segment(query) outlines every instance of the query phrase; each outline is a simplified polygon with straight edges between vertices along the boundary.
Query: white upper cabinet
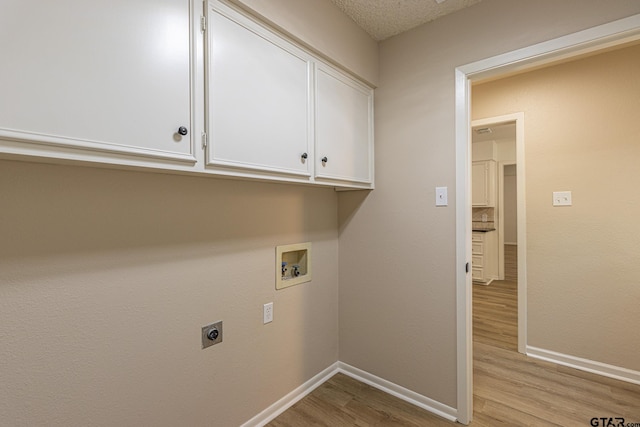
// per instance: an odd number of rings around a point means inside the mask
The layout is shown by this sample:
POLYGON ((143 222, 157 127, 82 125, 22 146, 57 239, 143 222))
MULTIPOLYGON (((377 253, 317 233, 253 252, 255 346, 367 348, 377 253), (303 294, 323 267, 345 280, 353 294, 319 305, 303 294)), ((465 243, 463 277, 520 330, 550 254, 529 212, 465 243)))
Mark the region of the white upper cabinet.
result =
POLYGON ((258 20, 247 15, 228 2, 219 0, 211 0, 208 7, 207 44, 207 130, 208 140, 206 160, 208 172, 225 175, 310 183, 347 188, 373 188, 373 90, 326 63, 310 52, 258 20))
POLYGON ((316 122, 315 177, 321 180, 335 180, 366 184, 372 184, 373 180, 373 90, 354 80, 344 74, 322 64, 318 64, 316 76, 316 122))
POLYGON ((6 0, 0 8, 0 49, 3 59, 0 68, 0 151, 4 153, 82 159, 79 154, 120 156, 118 162, 125 158, 138 158, 167 160, 192 166, 196 161, 191 135, 192 122, 191 13, 189 0, 113 0, 102 2, 79 0, 6 0), (186 136, 177 132, 181 126, 188 132, 186 136))
POLYGON ((373 188, 373 90, 332 65, 311 50, 238 6, 233 0, 111 0, 103 3, 83 0, 3 0, 0 7, 0 50, 3 59, 0 69, 0 158, 17 158, 38 161, 74 161, 123 167, 143 167, 161 170, 340 187, 344 189, 373 188))
POLYGON ((487 161, 478 161, 472 162, 472 206, 477 207, 495 207, 496 201, 496 163, 492 160, 487 161))
POLYGON ((309 55, 277 34, 220 2, 211 2, 209 6, 208 23, 208 58, 207 62, 208 114, 207 131, 208 135, 207 166, 224 173, 251 176, 252 170, 287 176, 293 179, 309 180, 312 161, 312 106, 311 101, 313 64, 309 55))

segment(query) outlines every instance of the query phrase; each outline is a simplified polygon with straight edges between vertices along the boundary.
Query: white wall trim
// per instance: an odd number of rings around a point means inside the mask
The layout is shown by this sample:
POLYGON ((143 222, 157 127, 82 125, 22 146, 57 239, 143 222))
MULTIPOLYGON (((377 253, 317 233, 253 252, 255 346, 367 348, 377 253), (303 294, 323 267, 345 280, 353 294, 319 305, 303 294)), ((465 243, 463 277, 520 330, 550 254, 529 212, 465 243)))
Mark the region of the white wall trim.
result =
POLYGON ((359 381, 369 385, 393 396, 451 421, 457 421, 457 410, 449 406, 424 396, 391 382, 342 362, 338 362, 338 371, 359 381))
POLYGON ((472 76, 476 80, 495 77, 504 74, 527 70, 531 68, 583 54, 629 42, 637 41, 640 37, 640 13, 628 17, 564 36, 544 42, 464 65, 457 68, 465 75, 472 76))
POLYGON ((473 406, 473 363, 472 310, 471 237, 472 232, 471 197, 471 171, 472 163, 470 118, 471 114, 471 82, 467 75, 459 69, 455 69, 455 89, 456 181, 456 321, 456 333, 457 353, 456 357, 457 377, 457 402, 458 422, 466 425, 472 420, 473 406))
MULTIPOLYGON (((470 274, 465 272, 465 264, 471 262, 470 245, 471 238, 470 163, 471 82, 495 77, 503 74, 524 70, 547 63, 640 39, 640 14, 632 16, 527 47, 457 67, 455 71, 455 129, 456 165, 456 274, 457 358, 457 399, 458 421, 463 424, 471 422, 473 411, 472 327, 471 314, 471 285, 470 274)), ((526 246, 526 241, 519 241, 519 257, 526 246)), ((526 277, 526 271, 518 271, 519 280, 526 277)), ((519 299, 519 309, 522 304, 519 299)))
POLYGON ((348 376, 407 402, 451 421, 457 421, 457 410, 441 403, 386 380, 342 362, 336 362, 331 365, 265 409, 245 423, 240 427, 263 427, 339 372, 348 376))
POLYGON ((623 381, 635 384, 640 386, 640 371, 636 371, 587 359, 560 353, 535 347, 527 346, 527 355, 531 357, 588 372, 623 381))
POLYGON ((338 367, 339 361, 331 365, 298 387, 271 405, 249 420, 240 426, 242 427, 263 427, 325 382, 339 371, 338 367))

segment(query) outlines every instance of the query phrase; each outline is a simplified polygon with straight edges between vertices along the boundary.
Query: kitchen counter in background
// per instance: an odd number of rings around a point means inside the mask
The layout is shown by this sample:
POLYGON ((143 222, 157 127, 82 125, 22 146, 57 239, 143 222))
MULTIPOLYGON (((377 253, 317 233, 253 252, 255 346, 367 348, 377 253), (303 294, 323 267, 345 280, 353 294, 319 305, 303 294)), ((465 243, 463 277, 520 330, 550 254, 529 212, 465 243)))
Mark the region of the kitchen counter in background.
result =
POLYGON ((488 222, 479 222, 473 221, 472 224, 472 231, 477 232, 483 232, 494 231, 496 230, 494 221, 488 222))

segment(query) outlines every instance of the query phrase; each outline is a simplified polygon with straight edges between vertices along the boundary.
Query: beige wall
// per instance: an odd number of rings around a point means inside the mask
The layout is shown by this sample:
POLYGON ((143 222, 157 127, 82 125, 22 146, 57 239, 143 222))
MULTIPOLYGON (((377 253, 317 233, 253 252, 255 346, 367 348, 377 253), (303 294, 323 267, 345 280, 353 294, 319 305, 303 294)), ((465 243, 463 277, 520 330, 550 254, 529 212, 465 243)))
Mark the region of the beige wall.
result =
POLYGON ((215 417, 215 425, 228 426, 241 424, 328 366, 338 360, 337 275, 337 199, 333 190, 315 188, 5 161, 0 161, 0 364, 0 425, 104 425, 205 426, 215 417), (314 281, 275 292, 275 245, 307 241, 313 244, 314 281), (224 340, 220 345, 201 350, 200 327, 217 320, 224 320, 224 340), (274 323, 262 325, 262 304, 274 301, 274 323))
POLYGON ((640 293, 638 282, 640 275, 640 228, 636 225, 640 214, 640 174, 637 169, 640 153, 640 45, 622 49, 473 87, 473 119, 521 111, 525 113, 525 162, 526 168, 528 345, 640 371, 640 337, 631 325, 640 325, 640 313, 637 309, 640 293), (552 208, 552 191, 572 190, 573 207, 552 208))
MULTIPOLYGON (((23 426, 45 425, 60 426, 80 425, 235 426, 244 422, 338 360, 338 250, 337 195, 332 189, 29 163, 0 160, 0 425, 23 426), (275 292, 275 245, 307 241, 313 242, 313 282, 275 292), (202 351, 200 327, 217 320, 224 320, 224 343, 202 351), (274 301, 274 323, 262 325, 262 304, 274 301)), ((377 77, 377 45, 327 0, 305 1, 244 1, 347 68, 375 83, 377 77)))
MULTIPOLYGON (((455 67, 640 12, 640 3, 635 0, 608 2, 597 0, 536 1, 484 0, 476 5, 385 41, 380 46, 380 84, 376 92, 376 189, 363 201, 360 193, 340 193, 339 198, 340 230, 340 359, 450 406, 456 407, 455 190, 454 75, 455 67), (448 186, 449 207, 435 208, 435 186, 448 186)), ((600 317, 593 312, 592 324, 600 317)), ((612 316, 602 310, 600 316, 612 316)))
POLYGON ((497 160, 501 162, 516 162, 516 146, 515 137, 512 139, 500 140, 496 141, 497 145, 497 160))

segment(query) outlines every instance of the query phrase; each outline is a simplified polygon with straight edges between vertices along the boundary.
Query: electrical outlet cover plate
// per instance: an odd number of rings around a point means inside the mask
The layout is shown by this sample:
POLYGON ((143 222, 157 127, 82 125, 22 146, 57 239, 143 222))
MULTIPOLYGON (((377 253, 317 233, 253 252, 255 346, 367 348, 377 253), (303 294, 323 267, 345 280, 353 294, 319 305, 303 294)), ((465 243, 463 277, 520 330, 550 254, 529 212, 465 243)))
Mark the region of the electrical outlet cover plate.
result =
POLYGON ((202 349, 204 349, 214 345, 222 342, 223 338, 223 322, 219 321, 202 327, 201 337, 202 341, 202 349), (218 337, 214 340, 209 339, 208 334, 212 328, 216 328, 218 331, 218 337))
POLYGON ((264 324, 271 323, 273 320, 273 302, 269 302, 271 303, 264 304, 263 307, 263 322, 264 324))
POLYGON ((553 206, 572 206, 572 195, 571 191, 562 191, 558 192, 553 192, 553 206))

